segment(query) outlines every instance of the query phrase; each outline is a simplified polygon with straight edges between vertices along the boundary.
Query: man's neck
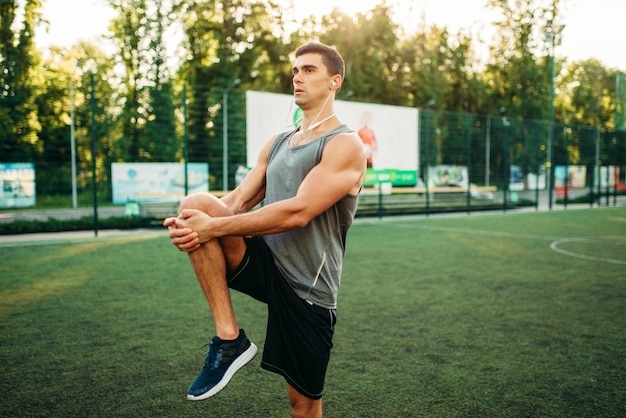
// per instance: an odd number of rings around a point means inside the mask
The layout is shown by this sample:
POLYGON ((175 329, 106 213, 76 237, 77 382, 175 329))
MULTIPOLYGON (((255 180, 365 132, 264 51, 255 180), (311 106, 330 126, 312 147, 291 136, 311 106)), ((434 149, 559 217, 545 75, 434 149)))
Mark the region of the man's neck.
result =
POLYGON ((301 122, 300 127, 302 131, 310 131, 318 127, 327 121, 331 119, 335 114, 332 104, 333 103, 329 103, 325 106, 307 110, 303 110, 303 117, 301 122))

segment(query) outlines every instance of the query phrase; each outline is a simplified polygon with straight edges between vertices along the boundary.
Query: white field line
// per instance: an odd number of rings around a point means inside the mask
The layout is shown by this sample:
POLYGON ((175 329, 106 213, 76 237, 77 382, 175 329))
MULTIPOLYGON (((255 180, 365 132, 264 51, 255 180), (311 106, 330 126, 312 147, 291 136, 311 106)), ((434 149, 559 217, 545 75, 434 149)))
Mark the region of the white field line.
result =
POLYGON ((401 224, 385 224, 385 226, 406 229, 416 229, 436 231, 461 233, 475 235, 479 235, 509 238, 518 238, 535 239, 551 241, 561 239, 562 237, 526 234, 492 231, 487 231, 463 228, 448 227, 444 227, 410 224, 412 225, 401 224))
POLYGON ((479 235, 495 237, 521 239, 533 239, 550 241, 550 249, 558 253, 569 256, 589 260, 617 264, 626 265, 626 260, 622 260, 599 257, 569 251, 559 248, 559 245, 568 242, 584 241, 593 242, 602 242, 603 245, 611 245, 626 246, 626 242, 623 237, 616 236, 598 237, 573 237, 567 238, 552 236, 515 233, 492 231, 487 231, 463 228, 449 227, 444 227, 410 224, 397 224, 385 223, 384 226, 389 227, 405 229, 412 229, 458 233, 474 235, 479 235))
POLYGON ((565 250, 558 247, 560 244, 568 242, 576 242, 585 241, 593 243, 602 242, 603 246, 609 240, 609 245, 626 246, 626 242, 616 240, 621 237, 576 237, 574 238, 565 238, 555 241, 550 244, 550 248, 555 252, 570 256, 589 260, 598 261, 616 264, 626 265, 626 260, 619 260, 607 258, 597 257, 565 250))

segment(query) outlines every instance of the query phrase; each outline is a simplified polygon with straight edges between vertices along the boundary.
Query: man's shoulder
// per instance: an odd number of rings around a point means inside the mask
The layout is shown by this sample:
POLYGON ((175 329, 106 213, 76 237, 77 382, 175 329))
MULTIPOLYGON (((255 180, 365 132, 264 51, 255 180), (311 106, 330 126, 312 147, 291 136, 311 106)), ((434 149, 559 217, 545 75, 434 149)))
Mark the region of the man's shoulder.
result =
POLYGON ((332 144, 331 146, 339 148, 348 152, 359 152, 360 150, 364 150, 364 146, 363 142, 357 132, 353 130, 347 130, 335 134, 328 142, 328 144, 332 144))
POLYGON ((345 125, 341 126, 345 128, 341 130, 336 131, 333 137, 339 137, 355 139, 360 139, 359 134, 358 136, 358 131, 351 129, 345 125))

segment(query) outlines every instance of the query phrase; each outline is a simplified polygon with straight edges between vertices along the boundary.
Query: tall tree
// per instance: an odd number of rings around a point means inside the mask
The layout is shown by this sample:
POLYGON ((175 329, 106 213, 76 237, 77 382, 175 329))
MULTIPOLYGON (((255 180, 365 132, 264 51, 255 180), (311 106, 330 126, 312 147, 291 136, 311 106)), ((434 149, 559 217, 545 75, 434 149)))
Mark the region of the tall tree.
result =
POLYGON ((5 162, 30 161, 32 154, 40 152, 41 148, 37 135, 41 128, 37 116, 37 111, 35 101, 37 94, 37 89, 33 82, 33 75, 39 65, 40 55, 33 45, 34 29, 40 18, 40 0, 27 0, 20 2, 13 0, 1 0, 0 5, 0 98, 0 153, 5 162), (23 22, 15 22, 18 15, 18 3, 23 3, 23 22))
POLYGON ((125 99, 123 103, 124 111, 121 116, 122 132, 121 144, 126 150, 125 161, 173 161, 176 157, 176 153, 180 148, 177 143, 171 81, 167 67, 164 34, 171 23, 173 5, 171 1, 155 0, 110 0, 111 5, 118 13, 111 26, 114 38, 120 50, 119 56, 124 70, 123 81, 125 99))
POLYGON ((341 11, 337 8, 333 9, 329 15, 322 17, 315 34, 322 42, 336 46, 341 52, 346 62, 346 82, 343 86, 344 95, 350 91, 354 100, 392 104, 397 105, 406 104, 406 96, 400 71, 398 27, 391 19, 391 9, 384 1, 367 13, 359 13, 353 17, 341 11))
POLYGON ((126 150, 121 148, 119 142, 121 128, 117 122, 122 112, 125 97, 119 91, 114 69, 116 62, 114 57, 109 56, 98 46, 90 42, 81 42, 69 51, 70 62, 74 64, 73 79, 76 83, 75 102, 77 149, 79 160, 79 184, 90 188, 92 163, 94 157, 96 158, 97 182, 100 191, 99 195, 101 199, 111 195, 110 180, 111 162, 120 161, 126 150), (92 155, 91 143, 95 136, 96 156, 92 155))
POLYGON ((152 68, 148 76, 150 83, 148 89, 148 106, 146 113, 145 133, 141 142, 141 156, 150 161, 175 161, 181 157, 180 152, 182 147, 177 139, 176 130, 175 108, 173 103, 174 95, 172 81, 166 63, 166 55, 164 41, 164 34, 166 27, 170 24, 171 13, 169 9, 164 13, 162 9, 167 6, 162 5, 160 0, 154 3, 155 10, 154 17, 150 19, 150 50, 152 54, 150 58, 152 68))
POLYGON ((615 78, 618 71, 606 69, 597 59, 589 59, 570 63, 563 75, 561 91, 557 98, 557 114, 564 114, 564 122, 574 124, 581 124, 601 127, 606 130, 614 127, 615 102, 615 78))
MULTIPOLYGON (((251 77, 262 75, 267 79, 272 79, 258 69, 268 69, 267 54, 275 54, 280 49, 269 49, 265 52, 257 47, 257 43, 267 45, 269 35, 275 22, 276 6, 269 2, 252 2, 244 0, 211 0, 205 1, 196 0, 181 3, 179 12, 184 18, 184 28, 189 57, 182 67, 181 77, 189 84, 189 125, 190 161, 209 162, 212 186, 225 182, 220 169, 223 163, 222 116, 223 105, 222 100, 225 89, 233 85, 235 79, 239 78, 243 85, 251 81, 251 77), (248 64, 243 68, 242 63, 248 64)), ((236 106, 237 95, 233 91, 231 111, 235 114, 229 116, 233 123, 228 126, 233 128, 232 137, 233 141, 245 142, 245 117, 242 106, 236 106)), ((287 57, 278 56, 283 62, 287 57)), ((282 68, 280 60, 277 67, 282 68)), ((230 177, 234 174, 229 170, 230 177)))
POLYGON ((123 84, 125 96, 121 121, 123 128, 123 143, 126 147, 127 153, 126 160, 131 161, 139 161, 143 159, 141 148, 141 133, 145 125, 145 115, 144 110, 148 103, 146 88, 147 80, 145 75, 150 70, 148 54, 150 41, 149 36, 148 0, 111 0, 110 4, 118 14, 112 23, 111 28, 120 51, 119 57, 124 68, 123 84))
MULTIPOLYGON (((551 84, 553 73, 559 74, 560 63, 555 61, 553 56, 554 46, 558 43, 559 27, 559 0, 489 0, 487 5, 501 12, 501 20, 494 22, 498 31, 499 41, 490 48, 491 56, 485 72, 486 81, 491 88, 493 109, 505 109, 506 118, 530 121, 550 118, 551 110, 551 84), (546 53, 544 46, 548 48, 546 53)), ((503 145, 495 159, 520 166, 525 176, 537 167, 535 144, 537 129, 526 123, 505 123, 507 143, 503 145)), ((508 171, 502 181, 508 182, 508 171)))
POLYGON ((420 107, 434 99, 436 107, 452 111, 463 111, 476 112, 481 106, 481 98, 484 94, 484 85, 478 73, 472 68, 473 60, 470 37, 460 32, 455 35, 450 34, 446 27, 428 26, 423 22, 420 30, 407 39, 403 44, 402 51, 404 69, 410 76, 411 105, 420 107))
POLYGON ((488 0, 488 6, 501 12, 503 18, 495 23, 499 37, 499 43, 491 46, 491 58, 486 71, 489 83, 493 88, 493 99, 494 109, 505 106, 509 115, 517 115, 524 119, 547 119, 549 115, 550 79, 550 61, 538 58, 537 54, 544 42, 547 21, 557 22, 559 0, 488 0))
POLYGON ((66 60, 60 61, 55 60, 64 52, 57 48, 52 48, 53 58, 42 62, 46 77, 42 77, 42 92, 37 98, 38 115, 42 128, 38 135, 42 145, 41 155, 33 157, 37 167, 37 193, 41 195, 61 195, 70 196, 72 175, 71 169, 70 106, 76 103, 71 103, 68 94, 68 84, 72 82, 72 94, 74 95, 76 88, 76 83, 72 76, 72 70, 69 66, 70 62, 66 60))
POLYGON ((442 68, 445 68, 446 60, 445 55, 441 52, 447 50, 447 29, 435 26, 429 27, 422 23, 422 29, 411 35, 404 44, 402 48, 404 71, 410 74, 409 84, 410 100, 410 105, 421 108, 427 103, 434 107, 443 109, 446 95, 450 92, 451 87, 442 68))

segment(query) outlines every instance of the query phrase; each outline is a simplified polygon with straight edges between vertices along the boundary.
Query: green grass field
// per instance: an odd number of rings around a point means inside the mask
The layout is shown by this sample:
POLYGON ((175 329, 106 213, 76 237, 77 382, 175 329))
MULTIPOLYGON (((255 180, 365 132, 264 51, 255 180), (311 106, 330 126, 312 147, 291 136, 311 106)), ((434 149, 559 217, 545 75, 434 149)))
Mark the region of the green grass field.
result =
MULTIPOLYGON (((406 219, 360 220, 350 232, 341 292, 338 323, 324 399, 325 417, 625 417, 626 409, 626 208, 599 208, 542 213, 485 214, 406 219)), ((236 375, 230 385, 214 398, 196 403, 185 400, 186 388, 196 376, 204 360, 204 345, 213 334, 211 318, 185 254, 177 252, 164 235, 139 235, 118 239, 91 239, 78 243, 10 247, 1 245, 0 286, 0 415, 4 417, 288 417, 289 411, 284 380, 259 368, 260 356, 236 375)), ((235 292, 233 299, 240 324, 259 346, 263 346, 266 311, 261 304, 235 292)))

